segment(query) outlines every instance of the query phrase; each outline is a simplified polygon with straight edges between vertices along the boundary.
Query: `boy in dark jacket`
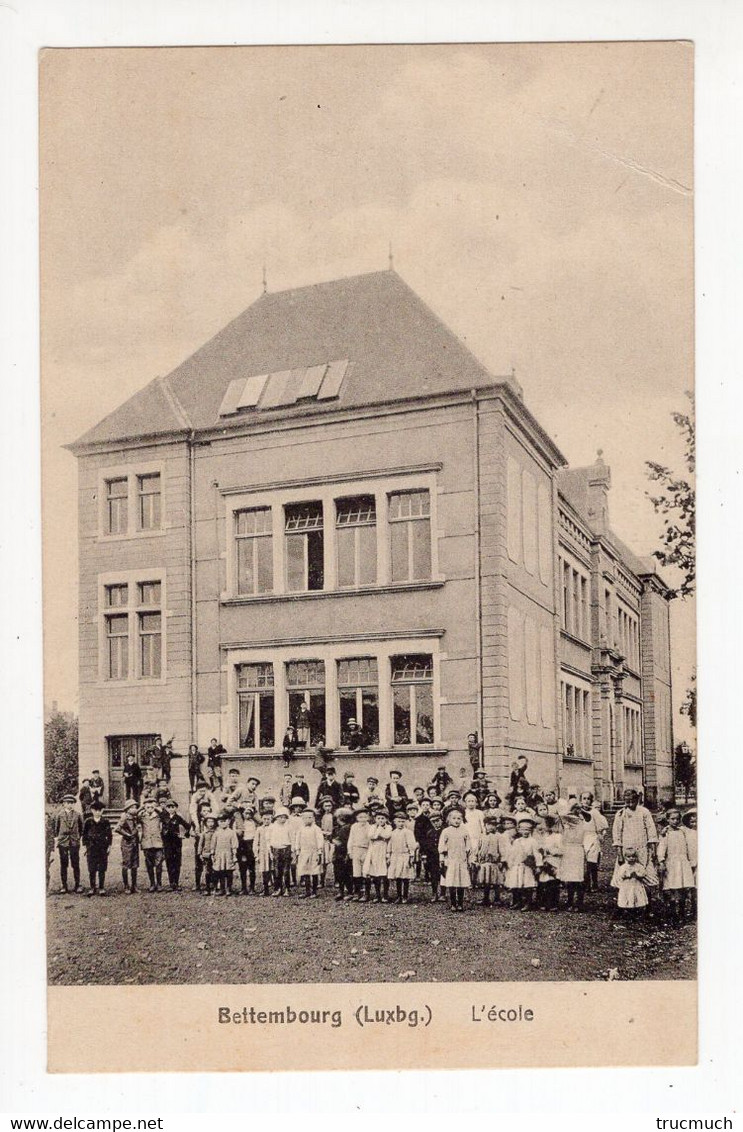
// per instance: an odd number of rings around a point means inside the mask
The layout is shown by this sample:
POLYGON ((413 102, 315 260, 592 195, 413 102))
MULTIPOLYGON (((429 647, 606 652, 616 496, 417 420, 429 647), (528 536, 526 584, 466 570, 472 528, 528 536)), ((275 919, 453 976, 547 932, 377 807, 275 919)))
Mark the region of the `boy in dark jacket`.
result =
POLYGON ((333 836, 333 859, 334 877, 338 887, 336 901, 352 901, 354 888, 352 862, 348 854, 348 843, 354 812, 350 806, 341 806, 334 815, 336 824, 333 836))
POLYGON ((190 836, 190 826, 177 811, 177 803, 171 798, 167 803, 162 818, 162 835, 163 851, 169 884, 172 891, 178 891, 182 859, 182 838, 190 836))
POLYGON ((84 823, 82 834, 82 841, 86 849, 90 888, 88 895, 93 896, 97 890, 100 896, 105 895, 105 877, 109 851, 112 841, 112 832, 109 820, 103 817, 103 805, 97 801, 92 806, 90 815, 84 823))
POLYGON ((71 864, 75 891, 80 891, 80 869, 79 854, 83 827, 83 823, 79 813, 74 809, 75 797, 73 793, 64 794, 62 807, 55 817, 53 827, 54 843, 58 852, 60 864, 61 892, 68 893, 68 866, 71 864))
POLYGON ((431 902, 439 902, 442 898, 440 891, 441 869, 438 846, 443 824, 441 813, 432 810, 431 814, 426 817, 425 824, 421 820, 420 835, 417 828, 414 835, 419 844, 421 855, 425 863, 427 873, 431 886, 431 902))

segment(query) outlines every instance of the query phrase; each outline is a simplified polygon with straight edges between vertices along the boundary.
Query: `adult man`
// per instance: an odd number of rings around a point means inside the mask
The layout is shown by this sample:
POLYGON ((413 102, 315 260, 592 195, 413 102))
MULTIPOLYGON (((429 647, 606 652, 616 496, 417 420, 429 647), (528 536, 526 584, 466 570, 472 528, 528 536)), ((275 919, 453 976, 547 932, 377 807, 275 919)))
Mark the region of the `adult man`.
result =
POLYGON ((336 771, 334 766, 329 766, 326 771, 325 777, 321 781, 317 791, 315 803, 315 809, 319 810, 323 797, 330 797, 333 803, 334 810, 340 807, 343 803, 343 792, 341 784, 336 780, 336 771))
POLYGON ((166 868, 171 891, 178 891, 182 859, 182 839, 189 836, 190 832, 189 824, 177 813, 177 802, 171 798, 167 803, 162 818, 161 834, 166 868))
POLYGON ((143 776, 141 767, 137 762, 134 754, 130 753, 126 755, 123 770, 123 780, 125 787, 125 801, 133 800, 138 803, 143 789, 143 776))
POLYGON ((342 790, 344 802, 344 806, 353 808, 359 801, 360 797, 359 791, 355 784, 353 772, 349 771, 344 774, 342 786, 342 790))
POLYGON ((657 885, 657 860, 656 853, 658 841, 657 829, 649 810, 639 804, 639 795, 637 790, 631 788, 624 791, 624 806, 615 816, 612 831, 612 841, 617 850, 617 860, 615 871, 624 863, 625 852, 629 849, 635 850, 639 861, 646 869, 648 876, 647 882, 651 885, 657 885))
POLYGON ((402 812, 404 813, 408 800, 407 792, 401 781, 402 777, 401 772, 397 770, 391 770, 389 773, 389 781, 385 789, 385 796, 390 820, 394 822, 394 817, 395 813, 402 812))
POLYGON ((75 795, 71 793, 63 795, 62 805, 54 820, 54 843, 59 854, 61 884, 60 893, 68 893, 68 867, 71 863, 74 883, 74 891, 81 891, 79 855, 83 825, 80 815, 74 807, 75 795))

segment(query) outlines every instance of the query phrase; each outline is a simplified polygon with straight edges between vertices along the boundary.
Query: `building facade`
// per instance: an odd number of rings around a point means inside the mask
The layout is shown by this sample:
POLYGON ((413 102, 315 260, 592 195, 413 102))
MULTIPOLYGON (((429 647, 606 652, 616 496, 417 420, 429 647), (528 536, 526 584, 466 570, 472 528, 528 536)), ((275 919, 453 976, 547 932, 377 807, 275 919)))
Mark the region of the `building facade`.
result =
MULTIPOLYGON (((589 786, 608 805, 630 784, 640 787, 652 803, 670 796, 673 783, 668 590, 650 562, 637 559, 614 535, 608 521, 609 470, 602 464, 572 470, 527 408, 515 380, 492 376, 392 271, 263 296, 172 374, 154 381, 71 446, 79 465, 80 603, 80 775, 97 766, 108 779, 111 804, 121 801, 121 768, 127 751, 142 757, 157 735, 173 739, 177 753, 216 737, 228 751, 227 762, 273 786, 281 778, 283 733, 292 725, 303 743, 296 765, 308 770, 309 748, 321 742, 335 749, 339 768, 385 779, 397 768, 408 785, 425 784, 442 762, 454 777, 467 762, 467 735, 478 732, 488 773, 503 786, 518 754, 530 757, 529 780, 565 791, 589 786), (359 723, 369 744, 363 751, 348 750, 350 719, 359 723)), ((173 763, 175 791, 188 794, 185 758, 173 763)))

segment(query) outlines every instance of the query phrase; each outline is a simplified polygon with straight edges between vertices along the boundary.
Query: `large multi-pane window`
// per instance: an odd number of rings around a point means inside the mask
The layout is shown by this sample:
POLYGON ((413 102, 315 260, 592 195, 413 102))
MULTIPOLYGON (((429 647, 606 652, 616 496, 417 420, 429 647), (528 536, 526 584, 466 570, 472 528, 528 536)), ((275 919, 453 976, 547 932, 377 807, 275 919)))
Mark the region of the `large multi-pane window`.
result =
POLYGON ((105 481, 106 501, 106 534, 126 534, 128 527, 128 480, 124 477, 105 481))
POLYGON ((433 713, 433 661, 431 655, 405 655, 391 658, 391 676, 394 724, 394 743, 401 746, 410 745, 432 744, 434 740, 433 713))
POLYGON ((589 585, 587 576, 561 559, 562 587, 562 597, 560 607, 562 629, 572 635, 585 641, 590 640, 590 616, 589 585))
POLYGON ((336 501, 337 584, 340 588, 353 587, 374 584, 377 579, 376 518, 376 505, 374 495, 365 495, 336 501))
POLYGON ((625 764, 631 766, 642 766, 642 739, 641 716, 640 708, 632 705, 623 705, 624 719, 624 746, 625 750, 624 759, 625 764))
POLYGON ((273 749, 275 742, 275 715, 274 672, 273 665, 269 663, 239 665, 237 672, 237 680, 239 707, 239 746, 243 749, 273 749))
POLYGON ((286 680, 288 700, 288 715, 290 725, 295 728, 299 744, 306 748, 325 740, 326 726, 325 663, 321 660, 289 661, 286 666, 286 680))
POLYGON ((562 705, 564 748, 566 758, 592 759, 591 718, 590 713, 590 694, 587 690, 563 681, 562 688, 562 705))
POLYGON ((140 531, 159 529, 161 524, 161 478, 159 473, 137 475, 137 495, 138 527, 140 531))
POLYGON ((119 582, 105 585, 103 589, 104 677, 109 680, 126 680, 133 676, 138 679, 158 679, 162 676, 163 654, 162 605, 161 601, 162 585, 161 580, 146 580, 133 583, 119 582))
POLYGON ((362 730, 367 744, 376 746, 379 742, 379 693, 378 666, 376 658, 367 657, 339 660, 337 673, 339 706, 340 740, 342 745, 348 745, 351 733, 349 729, 350 720, 354 720, 362 730))
POLYGON ((272 514, 270 506, 241 510, 235 514, 235 533, 237 553, 237 593, 242 594, 253 594, 270 593, 273 589, 273 557, 272 514))
POLYGON ((285 511, 286 583, 288 592, 298 592, 322 590, 324 585, 324 558, 323 509, 321 501, 287 505, 285 511))
POLYGON ((629 664, 637 670, 640 662, 639 649, 639 623, 636 617, 629 613, 619 605, 617 611, 617 642, 620 650, 629 664))
POLYGON ((428 490, 393 492, 389 497, 389 528, 391 563, 391 582, 398 582, 424 580, 431 578, 431 539, 430 494, 428 490))

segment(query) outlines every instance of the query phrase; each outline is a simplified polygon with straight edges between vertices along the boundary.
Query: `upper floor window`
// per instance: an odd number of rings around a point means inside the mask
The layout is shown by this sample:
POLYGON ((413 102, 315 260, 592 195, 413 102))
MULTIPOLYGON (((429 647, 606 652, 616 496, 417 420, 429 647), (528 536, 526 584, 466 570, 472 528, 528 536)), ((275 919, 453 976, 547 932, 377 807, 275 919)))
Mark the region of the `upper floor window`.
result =
POLYGON ((336 501, 337 582, 339 587, 357 587, 376 583, 377 578, 376 513, 375 497, 370 494, 336 501))
POLYGON ((111 680, 122 680, 127 679, 129 670, 128 658, 129 652, 129 618, 127 613, 120 614, 106 615, 105 619, 106 635, 106 677, 111 680))
POLYGON ((321 501, 287 505, 285 509, 286 583, 288 592, 298 592, 322 590, 324 585, 324 558, 323 509, 321 501))
POLYGON ((391 657, 391 681, 392 685, 395 745, 409 745, 432 744, 434 740, 433 713, 433 660, 431 655, 406 655, 391 657))
POLYGON ((159 529, 161 525, 161 478, 159 473, 137 475, 138 515, 138 529, 142 531, 159 529))
POLYGON ((237 593, 242 594, 252 594, 269 593, 273 591, 273 557, 272 514, 270 506, 244 510, 235 513, 235 532, 237 551, 237 593))
POLYGON ((428 489, 390 493, 389 498, 389 513, 391 564, 391 582, 398 582, 424 580, 431 578, 431 543, 430 494, 428 489))
POLYGON ((139 679, 160 679, 163 667, 162 584, 160 580, 145 580, 138 582, 114 582, 103 587, 103 649, 102 674, 106 680, 128 680, 132 674, 139 679))
POLYGON ((106 480, 106 534, 123 534, 127 532, 128 526, 128 480, 124 478, 106 480))

